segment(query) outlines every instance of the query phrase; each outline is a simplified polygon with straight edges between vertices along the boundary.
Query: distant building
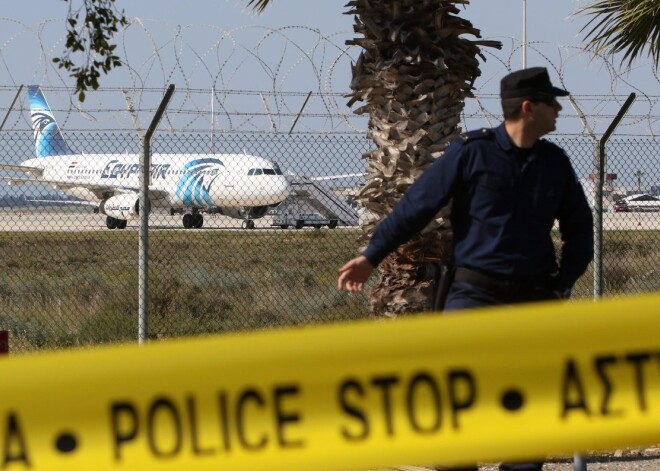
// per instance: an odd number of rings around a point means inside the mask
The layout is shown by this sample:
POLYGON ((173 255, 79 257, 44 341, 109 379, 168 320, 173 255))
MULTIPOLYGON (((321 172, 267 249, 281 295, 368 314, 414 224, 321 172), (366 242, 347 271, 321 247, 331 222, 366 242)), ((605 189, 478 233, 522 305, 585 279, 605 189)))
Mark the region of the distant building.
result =
MULTIPOLYGON (((581 179, 580 181, 591 209, 595 207, 594 200, 596 187, 594 173, 589 173, 586 179, 581 179)), ((617 192, 617 188, 614 187, 613 183, 617 178, 617 174, 611 173, 605 174, 605 180, 603 188, 603 201, 607 202, 613 200, 612 195, 617 192)))

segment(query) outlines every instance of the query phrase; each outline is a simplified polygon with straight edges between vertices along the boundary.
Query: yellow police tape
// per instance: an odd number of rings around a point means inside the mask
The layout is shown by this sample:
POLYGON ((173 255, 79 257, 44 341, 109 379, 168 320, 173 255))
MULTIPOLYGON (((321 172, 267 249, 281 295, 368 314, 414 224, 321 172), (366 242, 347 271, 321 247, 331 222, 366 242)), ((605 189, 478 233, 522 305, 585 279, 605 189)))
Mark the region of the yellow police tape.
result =
POLYGON ((660 295, 592 302, 538 304, 449 315, 426 315, 385 322, 368 322, 189 340, 0 359, 0 469, 15 470, 329 470, 371 468, 390 465, 448 463, 526 459, 583 450, 660 443, 660 295))

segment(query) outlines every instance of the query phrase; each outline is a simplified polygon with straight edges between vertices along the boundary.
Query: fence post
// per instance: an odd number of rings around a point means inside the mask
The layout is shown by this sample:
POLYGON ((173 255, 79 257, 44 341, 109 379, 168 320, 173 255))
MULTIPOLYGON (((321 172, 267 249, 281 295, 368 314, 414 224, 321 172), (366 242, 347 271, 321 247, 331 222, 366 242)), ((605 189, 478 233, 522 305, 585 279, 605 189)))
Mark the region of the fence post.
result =
POLYGON ((16 102, 23 88, 23 84, 21 84, 16 94, 5 115, 1 124, 0 125, 0 130, 2 130, 16 102))
POLYGON ((598 141, 597 167, 598 171, 594 176, 595 192, 595 199, 594 203, 595 207, 594 248, 594 297, 597 298, 601 296, 603 287, 602 266, 603 256, 602 252, 603 240, 603 188, 605 183, 606 143, 632 104, 636 97, 636 93, 631 93, 603 135, 598 141))
POLYGON ((603 223, 602 215, 603 211, 603 189, 605 181, 606 161, 606 151, 605 146, 607 141, 629 108, 636 97, 636 93, 631 93, 626 101, 602 137, 598 140, 581 110, 572 96, 568 96, 569 101, 588 132, 594 144, 594 168, 593 172, 594 190, 594 211, 595 215, 594 224, 594 274, 593 293, 594 299, 602 296, 603 279, 602 272, 602 257, 603 223))
POLYGON ((148 339, 148 288, 149 284, 148 274, 149 239, 148 224, 150 208, 149 187, 151 176, 151 155, 150 142, 154 133, 176 87, 172 83, 168 88, 157 110, 149 127, 141 140, 140 151, 140 182, 139 215, 140 219, 139 232, 138 300, 139 304, 138 313, 138 343, 142 344, 148 339))
POLYGON ((0 331, 0 355, 9 353, 9 344, 8 331, 0 331))
POLYGON ((304 109, 307 104, 309 99, 311 96, 312 92, 310 91, 305 99, 303 104, 292 125, 288 133, 289 135, 292 134, 293 130, 299 119, 304 109))

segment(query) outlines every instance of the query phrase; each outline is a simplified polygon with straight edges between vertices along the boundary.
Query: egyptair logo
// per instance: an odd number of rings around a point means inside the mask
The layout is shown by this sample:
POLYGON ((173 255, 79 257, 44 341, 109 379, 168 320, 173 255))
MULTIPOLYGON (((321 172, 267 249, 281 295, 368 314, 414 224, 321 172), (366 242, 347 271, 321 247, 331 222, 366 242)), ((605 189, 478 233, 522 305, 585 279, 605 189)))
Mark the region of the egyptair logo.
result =
POLYGON ((180 197, 183 203, 189 205, 213 205, 213 201, 210 194, 211 184, 219 177, 221 170, 224 165, 222 161, 216 158, 207 158, 191 161, 183 167, 183 174, 177 184, 176 194, 180 197))
POLYGON ((45 133, 45 129, 50 125, 54 123, 54 119, 51 115, 44 111, 45 112, 32 112, 32 120, 36 130, 35 137, 35 142, 39 143, 38 142, 45 133))

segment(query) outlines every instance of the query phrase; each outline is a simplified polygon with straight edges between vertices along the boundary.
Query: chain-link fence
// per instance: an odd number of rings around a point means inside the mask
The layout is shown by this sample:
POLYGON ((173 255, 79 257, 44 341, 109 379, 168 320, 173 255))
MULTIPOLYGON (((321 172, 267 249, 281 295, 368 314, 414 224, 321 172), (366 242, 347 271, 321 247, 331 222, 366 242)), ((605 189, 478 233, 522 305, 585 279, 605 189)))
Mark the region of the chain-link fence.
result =
MULTIPOLYGON (((277 207, 252 215, 256 230, 242 230, 243 213, 229 215, 211 211, 204 213, 203 229, 187 230, 183 227, 184 214, 173 214, 169 207, 158 207, 152 202, 150 245, 150 336, 162 337, 263 328, 362 317, 366 316, 365 296, 348 296, 335 290, 337 266, 358 252, 356 219, 349 226, 343 216, 334 229, 310 227, 285 230, 271 224, 278 215, 277 207)), ((50 185, 30 183, 10 187, 2 198, 0 299, 0 329, 11 330, 12 350, 16 351, 135 339, 137 334, 138 278, 138 220, 129 220, 126 230, 107 230, 107 217, 96 213, 98 205, 73 204, 50 185)), ((293 136, 227 135, 215 140, 216 152, 265 156, 279 163, 291 181, 309 180, 294 186, 293 193, 309 193, 307 197, 293 196, 280 205, 292 213, 332 217, 311 190, 322 186, 336 196, 336 202, 357 213, 350 197, 361 177, 346 177, 330 180, 310 180, 335 175, 359 173, 362 165, 360 156, 369 143, 361 136, 293 136)), ((113 157, 98 155, 99 162, 118 161, 123 153, 137 153, 140 141, 135 135, 120 134, 79 134, 67 140, 73 152, 101 154, 119 153, 113 157)), ((209 150, 210 136, 185 135, 176 137, 162 136, 152 142, 153 157, 160 153, 183 154, 202 153, 209 150)), ((12 163, 20 162, 35 152, 31 134, 12 132, 2 134, 2 152, 12 163)), ((65 171, 68 178, 98 182, 97 170, 83 166, 81 159, 72 158, 65 171)), ((18 184, 25 175, 6 172, 11 183, 18 184)), ((48 178, 65 180, 62 175, 48 178)), ((227 180, 226 185, 241 184, 227 180)))
MULTIPOLYGON (((360 210, 351 197, 363 182, 361 156, 372 144, 361 135, 185 134, 158 134, 152 143, 153 154, 200 154, 216 152, 261 156, 276 162, 291 183, 291 195, 278 206, 251 213, 208 210, 200 213, 204 223, 200 229, 184 229, 184 215, 166 205, 154 204, 150 218, 149 281, 149 336, 155 338, 257 329, 368 317, 367 295, 345 294, 336 289, 337 268, 358 252, 360 210), (253 220, 255 230, 243 230, 245 220, 253 220), (292 218, 288 224, 280 224, 285 216, 292 218)), ((88 205, 57 190, 72 190, 56 181, 62 177, 47 175, 51 185, 20 181, 31 176, 7 170, 3 171, 0 230, 0 330, 9 330, 12 351, 26 351, 111 342, 136 340, 138 327, 138 220, 129 220, 125 230, 110 230, 97 205, 88 205)), ((613 204, 631 193, 658 194, 660 143, 657 138, 612 139, 607 148, 607 181, 604 208, 604 295, 656 290, 660 288, 660 205, 641 206, 628 198, 627 206, 613 204)), ((96 154, 136 154, 139 148, 139 137, 129 133, 77 133, 66 138, 73 152, 96 154)), ((568 152, 588 195, 593 194, 594 143, 583 137, 556 140, 568 152)), ((22 163, 35 155, 32 133, 12 131, 0 133, 0 149, 4 166, 22 163)), ((80 181, 96 181, 98 167, 85 167, 73 157, 64 172, 80 181)), ((593 296, 593 275, 590 270, 579 282, 573 295, 580 298, 593 296)), ((94 156, 105 165, 122 157, 94 156)))

